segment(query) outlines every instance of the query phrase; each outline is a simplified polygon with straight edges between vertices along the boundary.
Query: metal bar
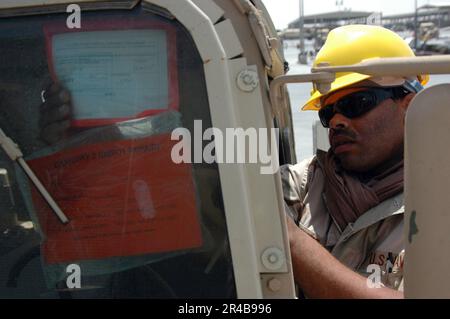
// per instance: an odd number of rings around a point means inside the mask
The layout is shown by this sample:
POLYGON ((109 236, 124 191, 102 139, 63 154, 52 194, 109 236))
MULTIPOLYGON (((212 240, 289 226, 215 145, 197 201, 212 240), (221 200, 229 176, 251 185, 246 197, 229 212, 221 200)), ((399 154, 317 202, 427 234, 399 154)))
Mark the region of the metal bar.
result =
POLYGON ((286 84, 291 83, 307 83, 311 82, 318 83, 332 83, 335 79, 334 73, 326 72, 317 72, 319 73, 305 74, 300 74, 279 76, 273 80, 270 85, 270 96, 273 104, 274 100, 280 98, 279 91, 280 87, 286 84))
POLYGON ((18 158, 17 161, 22 168, 41 194, 51 208, 63 224, 67 224, 69 221, 67 217, 63 212, 58 205, 53 199, 44 186, 33 172, 26 162, 22 158, 18 158))
POLYGON ((273 114, 276 114, 276 110, 279 108, 279 104, 281 96, 280 88, 284 85, 290 83, 306 83, 313 82, 317 84, 321 84, 326 86, 330 86, 335 79, 335 74, 327 72, 319 72, 321 73, 304 74, 288 75, 280 76, 274 79, 270 84, 270 96, 273 114))
POLYGON ((335 74, 339 72, 354 72, 374 76, 398 76, 403 77, 416 76, 422 74, 450 74, 450 55, 436 55, 434 56, 404 58, 383 58, 368 60, 358 64, 345 66, 323 66, 312 68, 312 74, 307 74, 287 75, 278 77, 273 80, 270 85, 270 96, 272 107, 272 111, 276 114, 275 112, 279 107, 281 95, 280 89, 283 85, 291 83, 302 83, 313 82, 317 87, 320 92, 325 93, 330 89, 330 85, 335 79, 335 74))
POLYGON ((414 50, 417 51, 418 41, 418 13, 417 0, 415 0, 415 4, 414 19, 414 50))
POLYGON ((299 42, 300 40, 299 46, 300 52, 298 58, 299 63, 302 64, 307 64, 307 60, 305 50, 304 29, 304 4, 303 0, 299 0, 299 42))
POLYGON ((384 58, 368 60, 358 64, 345 66, 327 66, 312 68, 312 72, 329 72, 333 73, 344 72, 354 72, 374 76, 384 76, 388 75, 393 76, 415 76, 421 74, 450 74, 450 55, 436 55, 434 56, 415 57, 407 58, 384 58))
POLYGON ((12 161, 17 161, 18 163, 25 172, 52 209, 63 224, 69 223, 68 219, 51 196, 28 165, 23 159, 23 155, 20 149, 16 143, 4 133, 0 127, 0 144, 3 149, 8 156, 12 161))

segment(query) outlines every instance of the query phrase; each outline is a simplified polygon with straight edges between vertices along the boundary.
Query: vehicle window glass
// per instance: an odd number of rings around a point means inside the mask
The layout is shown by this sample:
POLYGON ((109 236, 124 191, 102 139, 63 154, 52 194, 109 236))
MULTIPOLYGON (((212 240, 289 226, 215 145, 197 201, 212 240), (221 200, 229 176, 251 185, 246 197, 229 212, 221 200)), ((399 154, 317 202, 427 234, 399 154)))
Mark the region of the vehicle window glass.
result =
POLYGON ((69 224, 63 224, 38 191, 20 166, 0 150, 0 262, 0 298, 235 298, 236 292, 217 164, 175 164, 171 158, 172 147, 179 141, 171 141, 172 130, 185 127, 194 137, 194 120, 202 120, 203 130, 212 127, 202 60, 188 31, 176 21, 157 16, 140 8, 129 11, 96 11, 82 13, 82 29, 66 29, 66 14, 2 18, 0 24, 0 128, 19 146, 25 160, 68 218, 69 224))

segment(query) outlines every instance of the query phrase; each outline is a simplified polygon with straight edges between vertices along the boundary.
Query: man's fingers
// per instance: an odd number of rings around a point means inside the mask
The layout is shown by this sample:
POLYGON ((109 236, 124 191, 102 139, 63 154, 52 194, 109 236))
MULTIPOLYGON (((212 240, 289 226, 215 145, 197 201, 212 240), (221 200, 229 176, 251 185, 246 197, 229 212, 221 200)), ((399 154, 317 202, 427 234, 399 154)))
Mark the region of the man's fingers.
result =
POLYGON ((52 82, 49 86, 45 88, 43 95, 44 99, 46 99, 46 101, 49 97, 62 90, 61 84, 60 86, 59 84, 52 82))
POLYGON ((71 123, 70 119, 71 115, 71 104, 70 93, 57 83, 53 83, 46 88, 46 89, 43 93, 43 98, 44 102, 40 105, 39 120, 39 125, 41 129, 40 138, 49 144, 53 144, 61 140, 66 135, 67 131, 70 127, 71 123))
POLYGON ((59 91, 52 94, 48 94, 45 98, 45 102, 41 104, 41 111, 45 112, 47 109, 59 106, 63 104, 69 104, 70 102, 70 95, 68 91, 64 90, 59 90, 59 91))
POLYGON ((49 144, 53 144, 61 140, 64 135, 71 125, 71 121, 70 120, 67 120, 63 121, 50 124, 42 129, 41 132, 41 139, 48 143, 49 144))
POLYGON ((39 125, 43 128, 49 124, 62 121, 62 120, 67 119, 70 117, 71 113, 71 108, 69 104, 63 104, 56 107, 48 107, 45 111, 40 114, 39 125))

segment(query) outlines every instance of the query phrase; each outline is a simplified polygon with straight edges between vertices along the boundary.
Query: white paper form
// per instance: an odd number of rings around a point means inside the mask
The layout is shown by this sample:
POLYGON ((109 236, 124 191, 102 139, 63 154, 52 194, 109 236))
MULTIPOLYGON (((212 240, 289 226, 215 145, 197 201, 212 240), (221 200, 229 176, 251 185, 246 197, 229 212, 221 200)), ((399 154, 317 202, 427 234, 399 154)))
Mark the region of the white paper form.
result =
POLYGON ((165 109, 169 107, 169 88, 167 34, 165 30, 140 30, 94 31, 60 34, 54 35, 52 43, 52 52, 55 73, 58 79, 71 93, 75 120, 96 119, 129 118, 148 110, 165 109))

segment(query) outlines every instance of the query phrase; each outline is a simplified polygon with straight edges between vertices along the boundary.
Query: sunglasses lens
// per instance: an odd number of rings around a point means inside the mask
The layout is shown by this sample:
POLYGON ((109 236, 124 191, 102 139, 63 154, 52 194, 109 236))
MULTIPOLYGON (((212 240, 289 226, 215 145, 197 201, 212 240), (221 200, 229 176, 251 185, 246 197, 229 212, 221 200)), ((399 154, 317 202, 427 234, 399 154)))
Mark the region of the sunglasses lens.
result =
POLYGON ((362 91, 351 94, 342 98, 333 104, 330 104, 325 106, 319 110, 319 117, 323 126, 328 128, 331 120, 336 113, 339 113, 350 119, 358 117, 370 111, 380 103, 386 99, 392 97, 392 92, 387 90, 377 89, 372 89, 370 90, 362 91))
POLYGON ((340 113, 349 118, 354 118, 359 116, 367 112, 376 106, 378 101, 377 96, 374 91, 364 91, 362 92, 358 92, 348 96, 338 101, 335 105, 335 111, 340 113))
POLYGON ((335 114, 334 109, 334 105, 332 104, 324 107, 319 110, 319 117, 323 126, 327 128, 328 126, 329 128, 329 123, 334 115, 335 114))

